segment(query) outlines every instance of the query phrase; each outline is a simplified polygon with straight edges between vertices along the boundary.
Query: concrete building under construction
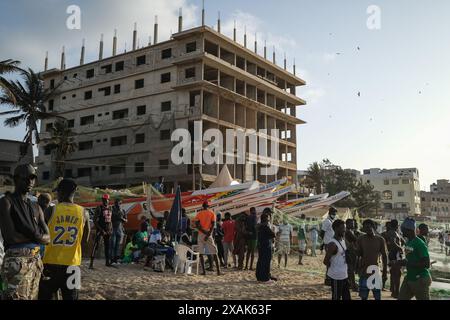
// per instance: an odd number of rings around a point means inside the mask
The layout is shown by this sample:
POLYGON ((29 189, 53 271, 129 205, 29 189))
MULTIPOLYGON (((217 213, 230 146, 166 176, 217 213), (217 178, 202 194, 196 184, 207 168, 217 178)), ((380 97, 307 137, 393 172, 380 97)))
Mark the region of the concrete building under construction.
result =
MULTIPOLYGON (((296 126, 305 123, 296 117, 296 107, 306 103, 296 95, 296 87, 305 85, 304 81, 293 73, 287 71, 285 58, 283 68, 275 63, 275 53, 268 61, 266 47, 262 56, 258 54, 256 40, 254 50, 236 42, 236 29, 232 39, 220 33, 220 20, 217 30, 204 25, 190 29, 183 31, 181 15, 178 30, 168 41, 158 42, 158 25, 155 20, 153 43, 141 48, 136 47, 137 30, 133 35, 133 49, 128 52, 117 54, 117 37, 113 38, 113 51, 111 57, 103 58, 103 38, 100 44, 99 60, 84 64, 84 44, 79 66, 66 69, 63 51, 60 69, 47 69, 48 59, 43 76, 46 88, 59 85, 57 94, 48 104, 48 109, 67 119, 69 127, 73 130, 78 147, 65 161, 65 176, 76 178, 80 184, 99 187, 122 187, 147 182, 156 182, 159 176, 164 176, 169 185, 181 184, 183 190, 198 189, 213 181, 224 165, 174 165, 171 161, 171 151, 176 142, 171 142, 171 133, 178 128, 186 128, 194 135, 194 121, 202 121, 202 131, 215 127, 225 133, 226 129, 258 130, 263 129, 280 129, 279 155, 280 168, 277 174, 272 176, 260 175, 260 164, 227 164, 232 177, 239 181, 259 180, 266 183, 286 176, 295 181, 297 171, 296 126)), ((55 163, 52 151, 41 143, 37 160, 41 183, 54 179, 55 163)), ((50 138, 49 129, 55 120, 48 120, 41 123, 41 138, 50 138)))

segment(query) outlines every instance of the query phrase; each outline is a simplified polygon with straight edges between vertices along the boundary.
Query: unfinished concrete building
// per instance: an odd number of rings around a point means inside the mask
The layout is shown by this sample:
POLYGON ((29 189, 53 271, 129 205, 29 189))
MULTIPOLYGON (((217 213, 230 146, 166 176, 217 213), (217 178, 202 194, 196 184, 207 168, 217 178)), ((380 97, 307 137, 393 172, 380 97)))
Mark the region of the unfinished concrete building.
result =
MULTIPOLYGON (((175 165, 171 163, 171 151, 175 143, 171 141, 171 133, 178 128, 187 128, 193 137, 194 121, 202 121, 203 131, 213 128, 220 129, 225 134, 226 129, 258 130, 275 128, 280 130, 279 158, 280 168, 277 175, 269 176, 260 175, 260 164, 227 164, 231 175, 238 181, 258 180, 263 183, 290 176, 295 182, 297 169, 296 126, 305 123, 296 117, 296 106, 306 103, 296 95, 296 87, 306 85, 303 80, 272 62, 210 27, 202 26, 183 31, 181 27, 168 41, 157 43, 157 25, 155 25, 154 43, 142 48, 136 48, 136 31, 134 35, 134 50, 121 54, 116 54, 116 38, 114 38, 113 55, 103 59, 102 43, 98 61, 84 64, 84 46, 79 66, 66 69, 63 55, 60 68, 42 72, 46 86, 54 86, 63 81, 56 97, 49 102, 48 109, 66 118, 75 135, 79 149, 66 159, 65 176, 76 178, 79 184, 102 187, 122 187, 147 182, 156 182, 159 176, 164 176, 170 187, 180 184, 183 191, 201 188, 213 181, 224 164, 206 165, 175 165)), ((38 164, 42 182, 54 179, 54 165, 52 151, 42 144, 39 149, 38 164)), ((49 138, 48 129, 53 125, 51 120, 41 123, 41 138, 49 138)))

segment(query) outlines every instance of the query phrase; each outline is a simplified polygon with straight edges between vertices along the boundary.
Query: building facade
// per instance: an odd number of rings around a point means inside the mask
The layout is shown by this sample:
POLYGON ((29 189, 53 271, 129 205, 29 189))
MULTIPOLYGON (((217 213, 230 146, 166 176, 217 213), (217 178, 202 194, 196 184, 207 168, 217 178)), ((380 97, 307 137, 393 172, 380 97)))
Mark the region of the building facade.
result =
POLYGON ((421 191, 421 206, 422 214, 435 220, 442 221, 450 222, 450 184, 449 180, 442 179, 437 181, 437 183, 433 183, 430 187, 430 192, 425 191, 421 191))
MULTIPOLYGON (((69 126, 74 131, 78 149, 65 160, 65 176, 76 178, 79 183, 90 186, 103 187, 122 187, 145 182, 153 182, 163 175, 170 184, 181 185, 183 190, 198 189, 213 181, 224 164, 203 165, 174 165, 171 160, 171 150, 176 143, 171 141, 171 135, 176 128, 188 129, 193 139, 196 129, 195 122, 200 122, 202 134, 210 128, 218 129, 226 136, 225 129, 245 130, 279 129, 279 152, 280 168, 277 174, 269 176, 261 175, 260 169, 265 166, 259 156, 256 164, 239 164, 234 153, 234 163, 227 165, 232 177, 239 181, 258 180, 263 183, 286 177, 295 180, 297 171, 296 126, 305 123, 296 117, 296 106, 305 104, 304 100, 296 96, 296 88, 306 83, 300 78, 211 28, 203 26, 173 34, 170 40, 68 69, 52 69, 42 73, 47 88, 62 83, 57 94, 49 103, 48 109, 67 119, 69 126)), ((55 179, 53 153, 41 143, 37 161, 41 177, 45 181, 55 179)), ((52 125, 52 119, 41 123, 41 138, 49 138, 48 130, 52 125)), ((246 158, 249 156, 247 143, 246 158)))
POLYGON ((5 186, 9 186, 13 185, 13 173, 16 166, 22 164, 33 164, 34 160, 32 147, 20 141, 0 139, 0 187, 5 186))
POLYGON ((374 168, 372 169, 363 170, 363 174, 359 177, 365 182, 369 182, 374 186, 374 190, 381 193, 381 206, 380 213, 389 219, 395 218, 400 219, 410 216, 420 215, 420 192, 419 173, 416 168, 394 169, 384 169, 374 168))

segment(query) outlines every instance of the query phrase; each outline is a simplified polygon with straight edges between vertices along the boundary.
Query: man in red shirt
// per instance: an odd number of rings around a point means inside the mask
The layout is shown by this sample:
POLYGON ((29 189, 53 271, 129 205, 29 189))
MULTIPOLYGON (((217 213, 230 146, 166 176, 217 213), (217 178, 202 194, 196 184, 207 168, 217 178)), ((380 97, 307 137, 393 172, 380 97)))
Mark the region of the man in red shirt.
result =
POLYGON ((199 211, 193 221, 195 225, 199 232, 197 241, 199 248, 201 266, 202 264, 203 275, 206 275, 206 273, 203 255, 213 255, 217 271, 217 275, 221 275, 217 248, 211 236, 214 230, 216 218, 216 216, 213 211, 209 210, 209 204, 207 200, 203 204, 203 210, 199 211))
POLYGON ((225 218, 223 222, 222 227, 224 234, 223 242, 224 254, 224 258, 225 268, 232 265, 228 265, 228 254, 231 253, 233 259, 233 263, 235 268, 237 267, 236 261, 236 257, 233 253, 234 248, 233 247, 233 242, 235 235, 235 222, 231 219, 231 215, 229 212, 225 213, 225 218))

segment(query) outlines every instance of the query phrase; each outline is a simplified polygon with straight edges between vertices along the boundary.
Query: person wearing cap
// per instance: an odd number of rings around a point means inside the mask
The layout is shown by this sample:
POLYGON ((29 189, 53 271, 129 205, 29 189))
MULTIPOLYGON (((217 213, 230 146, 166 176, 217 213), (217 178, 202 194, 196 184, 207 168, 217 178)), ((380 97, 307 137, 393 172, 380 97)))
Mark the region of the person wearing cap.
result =
POLYGON ((112 211, 109 205, 109 201, 110 197, 107 193, 102 196, 102 204, 96 208, 94 216, 94 223, 96 231, 95 239, 91 254, 89 269, 93 269, 95 254, 99 243, 102 237, 104 242, 105 261, 105 265, 108 267, 114 266, 111 264, 110 249, 110 240, 112 233, 113 229, 112 224, 112 211))
POLYGON ((88 211, 81 206, 74 203, 74 196, 77 189, 76 183, 70 179, 62 179, 55 190, 57 193, 58 205, 47 208, 45 214, 48 219, 48 224, 50 232, 50 242, 46 247, 43 259, 44 267, 44 277, 40 280, 39 295, 39 300, 51 300, 58 291, 61 290, 63 300, 78 300, 79 286, 68 286, 71 277, 73 277, 73 269, 80 266, 82 259, 82 244, 87 244, 90 232, 89 215, 88 211))
POLYGON ((416 224, 414 219, 410 218, 406 218, 401 227, 402 234, 407 240, 405 247, 406 259, 399 261, 400 265, 406 267, 407 273, 400 288, 399 300, 410 300, 414 297, 418 300, 430 300, 430 288, 432 281, 429 269, 430 269, 430 259, 427 245, 420 238, 416 236, 416 224))
POLYGON ((45 222, 44 215, 37 202, 32 202, 27 196, 34 186, 37 179, 36 171, 34 167, 30 165, 18 165, 14 171, 14 177, 15 189, 13 193, 9 193, 0 199, 0 228, 4 241, 5 253, 3 265, 1 271, 1 275, 3 283, 6 288, 3 292, 3 298, 7 300, 32 300, 37 299, 39 286, 39 281, 41 277, 43 267, 40 254, 40 244, 47 244, 50 240, 48 228, 45 222))
MULTIPOLYGON (((216 216, 213 211, 209 210, 209 202, 205 201, 202 206, 203 210, 199 211, 193 221, 195 225, 199 232, 197 240, 200 254, 200 260, 204 276, 206 273, 204 259, 204 254, 209 255, 213 255, 217 271, 217 275, 221 275, 220 266, 218 256, 218 251, 213 239, 212 240, 212 236, 214 229, 216 220, 216 216)), ((209 270, 212 270, 212 264, 211 264, 209 270)))

